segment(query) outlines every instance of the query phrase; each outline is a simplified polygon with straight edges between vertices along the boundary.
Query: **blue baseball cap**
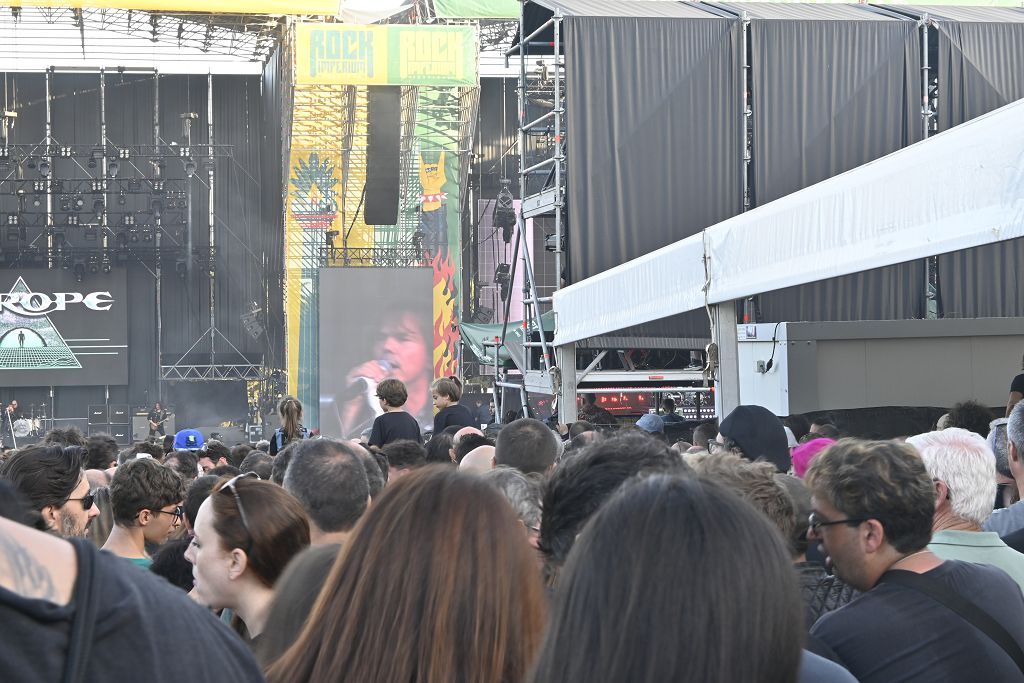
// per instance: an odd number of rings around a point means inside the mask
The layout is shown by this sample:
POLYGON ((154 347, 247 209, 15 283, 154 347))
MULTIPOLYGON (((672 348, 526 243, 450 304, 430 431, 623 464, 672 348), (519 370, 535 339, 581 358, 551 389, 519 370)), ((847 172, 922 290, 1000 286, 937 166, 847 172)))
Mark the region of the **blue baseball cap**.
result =
POLYGON ((651 433, 664 433, 664 421, 659 415, 648 413, 642 416, 636 423, 637 427, 651 433))
POLYGON ((183 429, 176 433, 173 447, 174 449, 195 450, 201 449, 204 445, 204 437, 200 431, 193 429, 183 429))

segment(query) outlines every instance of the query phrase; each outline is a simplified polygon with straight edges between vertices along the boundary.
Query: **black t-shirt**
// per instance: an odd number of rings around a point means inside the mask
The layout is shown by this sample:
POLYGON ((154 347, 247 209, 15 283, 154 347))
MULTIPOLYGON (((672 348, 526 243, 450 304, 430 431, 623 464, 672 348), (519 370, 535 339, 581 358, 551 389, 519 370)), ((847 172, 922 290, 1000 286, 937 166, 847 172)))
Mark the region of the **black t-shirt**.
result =
POLYGON ((73 541, 79 558, 79 573, 69 605, 59 606, 44 600, 28 599, 0 587, 0 623, 4 634, 0 640, 0 681, 62 682, 72 618, 90 583, 96 611, 94 624, 85 631, 91 642, 91 652, 85 664, 84 681, 145 681, 149 683, 180 683, 184 681, 216 681, 220 683, 246 683, 264 681, 259 668, 243 642, 209 612, 166 581, 107 552, 98 552, 88 541, 73 541), (187 647, 181 649, 182 637, 187 638, 187 647))
POLYGON ((460 404, 453 404, 442 409, 434 416, 433 434, 440 434, 446 427, 451 426, 468 427, 466 426, 479 427, 478 423, 469 409, 460 404))
POLYGON ((374 421, 368 443, 372 446, 380 446, 398 440, 411 440, 422 443, 420 428, 415 418, 405 411, 396 411, 394 412, 387 412, 377 417, 374 421))
MULTIPOLYGON (((986 635, 951 610, 915 589, 883 582, 845 606, 821 617, 810 632, 833 649, 843 665, 862 683, 884 683, 988 680, 1005 682, 1024 681, 1024 676, 1006 652, 986 635)), ((951 590, 969 600, 994 618, 1020 643, 1024 645, 1024 597, 1014 581, 1004 572, 991 566, 948 560, 925 575, 940 580, 951 590)))
POLYGON ((1024 372, 1015 376, 1011 382, 1010 391, 1011 393, 1016 392, 1024 394, 1024 372))
POLYGON ((157 423, 161 422, 165 417, 165 411, 161 410, 159 411, 155 409, 149 412, 148 419, 149 421, 157 423))

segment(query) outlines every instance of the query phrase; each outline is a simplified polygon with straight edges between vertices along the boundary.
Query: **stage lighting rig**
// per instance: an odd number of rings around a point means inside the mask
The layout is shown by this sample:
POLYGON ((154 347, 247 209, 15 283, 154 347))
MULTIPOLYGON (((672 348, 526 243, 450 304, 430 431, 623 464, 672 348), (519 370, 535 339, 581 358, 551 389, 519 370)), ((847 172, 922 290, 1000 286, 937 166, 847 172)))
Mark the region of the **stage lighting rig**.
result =
POLYGON ((111 261, 110 256, 108 252, 104 252, 102 257, 101 266, 103 273, 110 273, 112 269, 111 261))
POLYGON ((119 172, 119 161, 113 160, 108 162, 107 173, 110 178, 116 178, 119 172))
POLYGON ((93 212, 97 222, 101 222, 105 211, 105 207, 103 199, 96 199, 93 203, 93 212))
POLYGON ((68 146, 62 146, 58 149, 60 158, 71 158, 73 155, 73 149, 68 146))
POLYGON ((151 211, 153 216, 155 220, 160 220, 162 216, 163 210, 163 202, 158 199, 154 199, 151 203, 151 211))
POLYGON ((126 203, 126 194, 123 189, 118 193, 118 197, 117 201, 119 205, 124 206, 126 203))
POLYGON ((100 263, 99 256, 95 254, 91 254, 88 258, 88 270, 90 274, 95 274, 99 272, 100 263))
POLYGON ((79 225, 79 216, 72 214, 67 217, 67 226, 75 226, 79 225))
POLYGON ((191 158, 186 158, 184 165, 184 169, 186 177, 190 178, 194 176, 196 172, 197 166, 195 161, 191 158))
POLYGON ((100 194, 104 192, 104 185, 102 180, 95 180, 95 179, 91 181, 91 192, 95 194, 100 194))
POLYGON ((503 240, 506 244, 511 241, 516 220, 513 196, 509 188, 510 181, 506 179, 501 179, 502 186, 497 197, 493 214, 493 225, 502 229, 502 236, 503 240))
POLYGON ((104 155, 104 148, 95 148, 91 151, 89 160, 87 163, 88 168, 92 169, 96 168, 98 164, 102 159, 104 155))
POLYGON ((145 242, 149 242, 153 241, 154 237, 154 230, 147 225, 141 232, 142 240, 145 242))
POLYGON ((70 201, 65 197, 60 200, 60 209, 62 212, 66 212, 70 211, 70 201))
POLYGON ((123 225, 127 226, 131 226, 135 225, 135 216, 131 214, 125 214, 122 218, 123 225))
POLYGON ((124 160, 130 159, 130 150, 126 148, 118 150, 117 158, 124 160))
POLYGON ((503 301, 509 297, 511 282, 510 265, 506 263, 500 263, 496 268, 494 276, 494 282, 498 285, 501 298, 503 301))
MULTIPOLYGON (((86 271, 86 267, 85 262, 79 259, 75 259, 73 267, 73 272, 76 282, 80 283, 83 281, 86 271)), ((67 262, 65 259, 65 263, 67 262)))
POLYGON ((51 168, 49 162, 44 159, 39 162, 38 167, 38 171, 40 175, 44 178, 48 178, 50 174, 51 168))
POLYGON ((37 208, 41 207, 42 203, 42 198, 41 194, 36 193, 38 194, 34 194, 32 203, 33 207, 37 208))
POLYGON ((7 214, 7 224, 13 226, 19 225, 19 215, 15 213, 7 214))
POLYGON ((74 199, 74 207, 76 210, 80 210, 84 208, 85 203, 84 198, 80 195, 76 195, 74 199))
POLYGON ((33 182, 33 192, 38 193, 45 193, 47 183, 43 180, 37 180, 33 182))

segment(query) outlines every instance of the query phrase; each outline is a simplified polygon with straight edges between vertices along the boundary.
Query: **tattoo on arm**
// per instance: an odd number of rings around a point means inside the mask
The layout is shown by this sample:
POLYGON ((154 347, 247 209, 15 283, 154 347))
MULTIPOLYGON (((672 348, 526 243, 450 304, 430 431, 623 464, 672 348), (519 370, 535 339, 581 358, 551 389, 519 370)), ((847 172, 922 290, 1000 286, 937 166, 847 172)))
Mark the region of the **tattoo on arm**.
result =
POLYGON ((59 597, 49 570, 43 565, 22 545, 15 540, 0 534, 0 583, 4 583, 14 592, 29 598, 57 601, 59 597))

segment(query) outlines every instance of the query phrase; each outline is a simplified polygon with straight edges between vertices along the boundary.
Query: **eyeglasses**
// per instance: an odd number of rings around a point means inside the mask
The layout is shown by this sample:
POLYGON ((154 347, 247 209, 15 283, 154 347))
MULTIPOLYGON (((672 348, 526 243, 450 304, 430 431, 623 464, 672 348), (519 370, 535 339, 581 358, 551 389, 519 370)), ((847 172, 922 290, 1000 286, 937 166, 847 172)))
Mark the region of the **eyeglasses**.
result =
POLYGON ((168 514, 173 516, 176 522, 181 522, 184 516, 184 511, 182 507, 178 506, 172 511, 158 510, 154 510, 151 512, 157 513, 168 514))
POLYGON ((222 493, 229 491, 233 495, 242 523, 243 527, 250 539, 247 554, 251 552, 252 541, 253 537, 241 499, 236 489, 236 484, 240 479, 254 478, 258 480, 259 476, 254 472, 247 472, 236 476, 225 483, 218 491, 222 493))
POLYGON ((809 529, 816 532, 822 527, 843 524, 853 525, 862 523, 871 518, 850 518, 832 521, 820 521, 815 513, 811 513, 808 518, 809 529))
POLYGON ((95 497, 93 493, 90 493, 80 498, 71 498, 67 499, 67 502, 73 501, 77 501, 81 502, 83 508, 86 512, 91 509, 94 503, 95 497))

